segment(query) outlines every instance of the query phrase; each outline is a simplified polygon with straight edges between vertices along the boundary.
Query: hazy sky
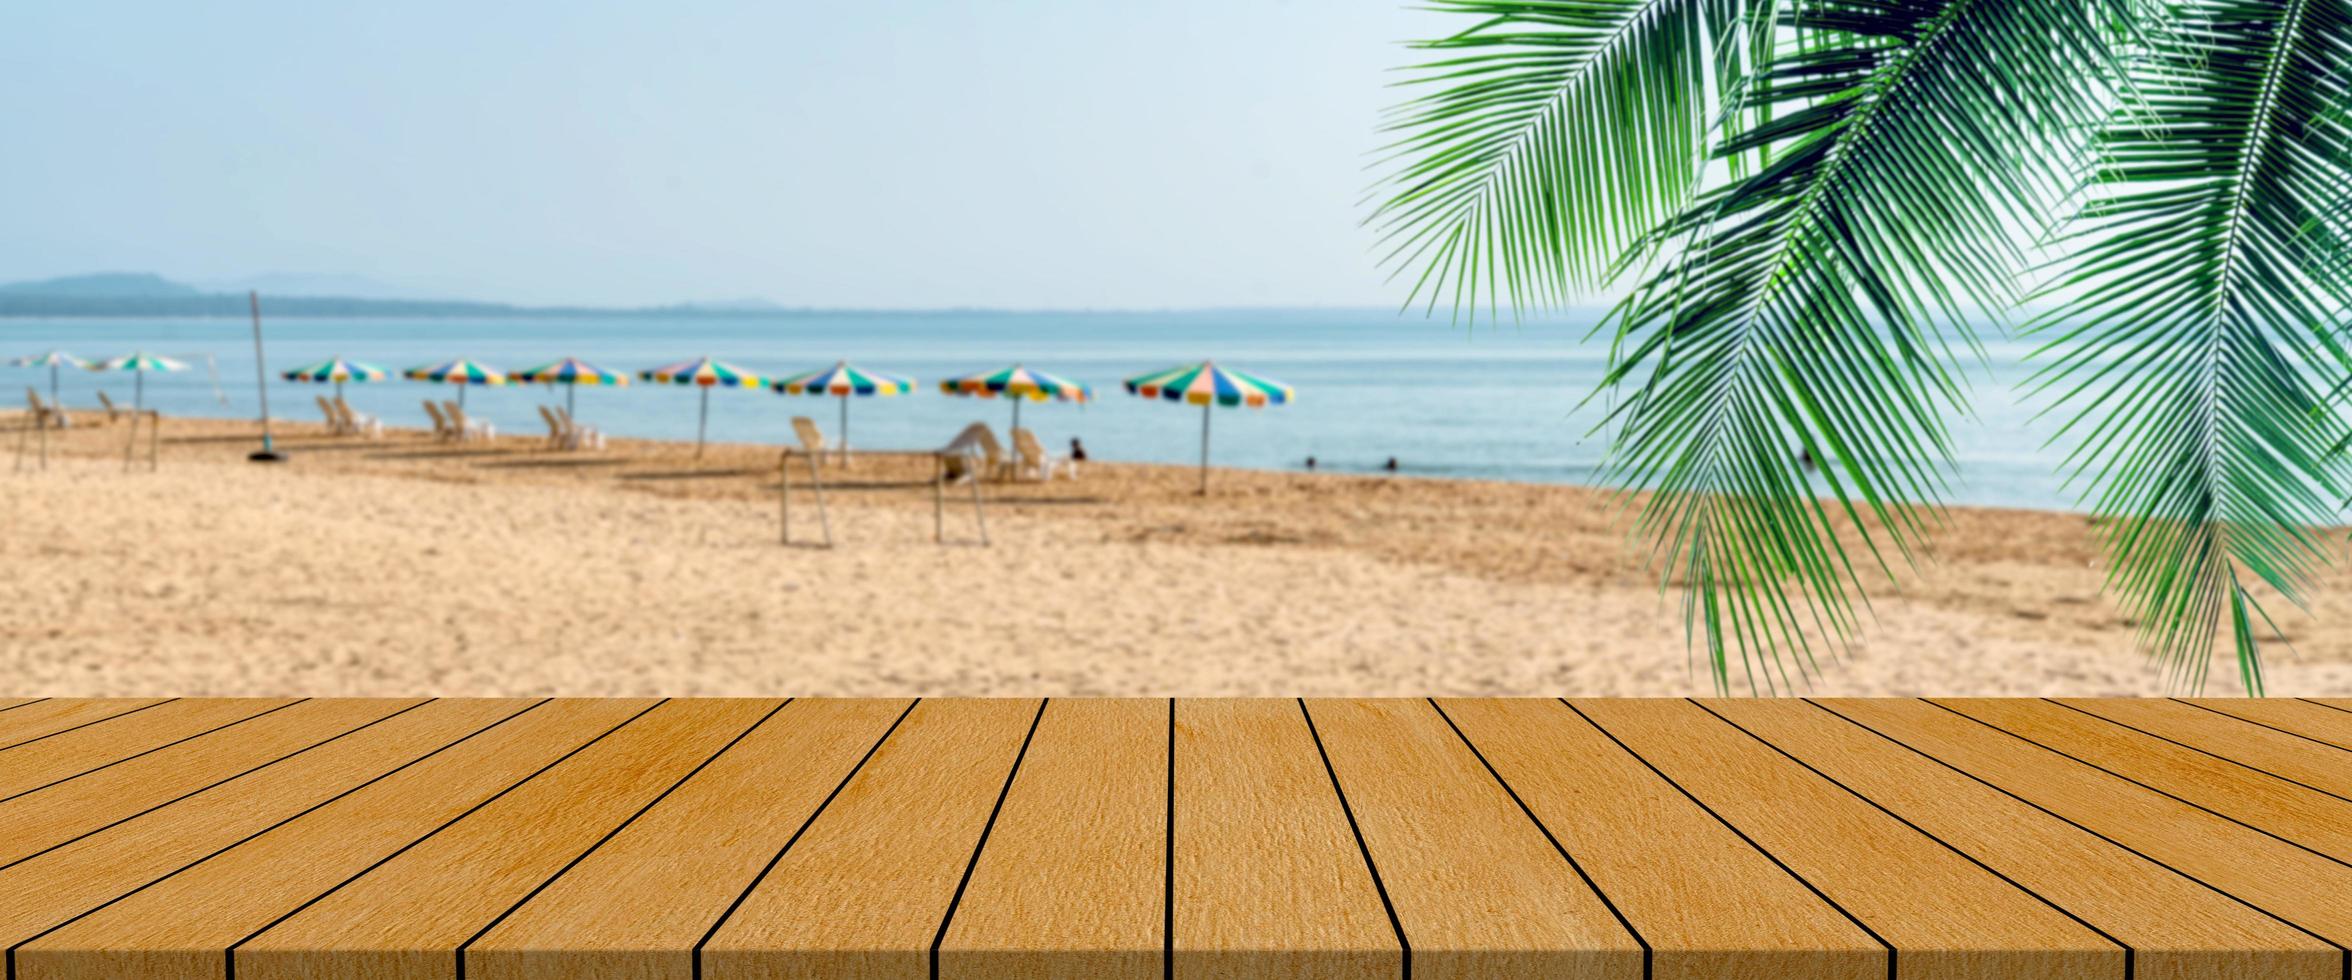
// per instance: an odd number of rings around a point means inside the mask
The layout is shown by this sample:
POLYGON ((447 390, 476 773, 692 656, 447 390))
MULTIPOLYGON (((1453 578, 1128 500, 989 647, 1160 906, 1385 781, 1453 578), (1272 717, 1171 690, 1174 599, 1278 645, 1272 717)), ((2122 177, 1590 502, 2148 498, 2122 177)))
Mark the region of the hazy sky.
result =
POLYGON ((1275 304, 1391 305, 1403 295, 1382 283, 1360 218, 1379 111, 1397 98, 1390 70, 1412 58, 1397 42, 1459 25, 1396 0, 988 0, 606 2, 190 3, 29 0, 12 4, 1 36, 0 281, 100 270, 152 271, 195 282, 270 273, 354 273, 431 292, 531 303, 640 304, 759 296, 798 306, 1168 307, 1275 304))

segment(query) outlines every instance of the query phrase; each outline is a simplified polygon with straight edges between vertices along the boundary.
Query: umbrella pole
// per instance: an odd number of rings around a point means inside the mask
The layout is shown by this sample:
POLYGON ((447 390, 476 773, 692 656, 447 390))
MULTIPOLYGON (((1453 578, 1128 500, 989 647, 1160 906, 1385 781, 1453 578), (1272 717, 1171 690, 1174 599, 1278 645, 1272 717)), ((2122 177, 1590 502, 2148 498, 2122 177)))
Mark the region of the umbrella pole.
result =
POLYGON ((577 382, 567 384, 566 417, 575 416, 577 382))
POLYGON ((136 413, 143 408, 143 381, 144 373, 143 368, 135 371, 134 409, 136 413))
POLYGON ((701 391, 700 414, 698 423, 697 458, 702 456, 706 442, 709 386, 702 386, 701 391))
POLYGON ((1206 497, 1208 490, 1210 441, 1211 404, 1203 404, 1203 413, 1199 494, 1206 497))
POLYGON ((52 405, 61 408, 62 404, 59 394, 59 364, 52 362, 51 367, 51 383, 52 405))
POLYGON ((849 394, 839 396, 840 407, 838 431, 840 443, 837 454, 839 465, 846 468, 848 461, 849 444, 848 415, 849 394))
MULTIPOLYGON (((1015 394, 1009 394, 1012 402, 1011 429, 1016 431, 1019 427, 1019 419, 1022 396, 1015 394)), ((1007 439, 1013 438, 1011 430, 1008 430, 1007 439)))
POLYGON ((466 400, 467 390, 467 385, 462 381, 457 384, 459 392, 458 404, 461 411, 464 409, 466 400))

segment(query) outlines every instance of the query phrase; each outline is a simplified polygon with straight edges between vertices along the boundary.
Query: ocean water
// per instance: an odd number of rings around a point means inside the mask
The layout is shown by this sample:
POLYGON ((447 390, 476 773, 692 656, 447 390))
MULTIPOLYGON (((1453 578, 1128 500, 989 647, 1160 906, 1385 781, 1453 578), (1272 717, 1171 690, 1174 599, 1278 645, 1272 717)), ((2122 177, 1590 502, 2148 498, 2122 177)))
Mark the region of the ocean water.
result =
MULTIPOLYGON (((851 442, 869 448, 934 448, 974 419, 1005 426, 1009 403, 940 395, 939 379, 1021 363, 1093 384, 1093 404, 1024 403, 1021 421, 1054 448, 1077 436, 1097 459, 1189 463, 1198 460, 1201 409, 1126 395, 1119 381, 1134 374, 1207 358, 1292 384, 1299 396, 1293 405, 1212 412, 1212 461, 1219 466, 1298 470, 1311 455, 1325 471, 1374 472, 1394 456, 1403 475, 1571 483, 1594 483, 1606 445, 1598 402, 1584 404, 1606 364, 1603 341, 1586 342, 1591 320, 1563 319, 1469 326, 1390 312, 1337 310, 1087 314, 958 313, 454 319, 276 318, 265 320, 272 412, 314 422, 321 386, 283 382, 276 372, 336 355, 395 371, 461 356, 511 370, 570 355, 626 372, 706 355, 777 376, 840 361, 919 379, 913 395, 852 399, 851 442)), ((145 378, 145 401, 168 414, 252 419, 258 415, 249 323, 236 319, 0 319, 0 360, 58 347, 94 359, 141 349, 191 361, 191 371, 145 378)), ((2026 343, 1986 337, 1987 362, 1966 372, 1975 414, 1952 422, 1959 465, 1948 503, 2071 509, 2077 497, 2060 484, 2058 451, 2043 446, 2057 426, 2018 393, 2026 343)), ((698 390, 637 383, 624 388, 581 388, 577 416, 616 435, 692 439, 697 423, 698 390)), ((794 414, 811 416, 831 434, 838 418, 837 400, 718 388, 709 397, 712 441, 784 443, 794 414)), ((544 433, 534 407, 564 398, 561 386, 470 388, 465 405, 506 432, 544 433)), ((351 405, 395 424, 424 425, 421 399, 457 397, 450 387, 397 380, 345 387, 351 405)), ((128 403, 132 376, 67 370, 61 388, 69 406, 94 406, 96 389, 128 403)), ((47 371, 15 369, 0 377, 47 390, 47 371)))

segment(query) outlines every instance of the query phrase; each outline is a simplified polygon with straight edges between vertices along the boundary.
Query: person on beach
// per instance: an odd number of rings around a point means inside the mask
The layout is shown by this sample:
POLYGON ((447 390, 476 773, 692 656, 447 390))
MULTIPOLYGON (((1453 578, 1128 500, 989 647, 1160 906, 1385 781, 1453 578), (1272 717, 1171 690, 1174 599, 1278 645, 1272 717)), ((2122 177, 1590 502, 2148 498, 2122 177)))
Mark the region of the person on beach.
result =
POLYGON ((1079 438, 1073 437, 1070 441, 1070 459, 1074 462, 1084 462, 1088 460, 1088 455, 1079 438))
POLYGON ((1383 467, 1383 469, 1389 472, 1398 472, 1400 467, 1398 459, 1392 456, 1387 459, 1383 467))
POLYGON ((1304 468, 1307 470, 1312 471, 1317 468, 1317 460, 1315 456, 1310 455, 1305 459, 1304 468))

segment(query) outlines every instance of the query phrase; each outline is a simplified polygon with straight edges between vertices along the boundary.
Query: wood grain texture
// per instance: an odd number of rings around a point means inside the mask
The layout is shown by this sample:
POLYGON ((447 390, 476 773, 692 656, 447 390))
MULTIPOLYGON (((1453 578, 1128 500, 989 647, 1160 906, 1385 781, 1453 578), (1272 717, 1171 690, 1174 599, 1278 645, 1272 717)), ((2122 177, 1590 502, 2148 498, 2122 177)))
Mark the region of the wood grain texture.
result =
POLYGON ((945 980, 1150 980, 1163 975, 1170 703, 1161 699, 1053 700, 1043 717, 940 948, 938 975, 945 980))
POLYGON ((2184 699, 2186 703, 2343 749, 2352 750, 2352 712, 2304 700, 2284 699, 2198 699, 2184 699))
POLYGON ((653 701, 576 700, 538 705, 451 744, 346 795, 16 949, 17 980, 103 980, 130 976, 190 980, 222 976, 228 951, 240 941, 519 782, 651 706, 653 701))
POLYGON ((702 975, 708 980, 874 980, 928 977, 931 949, 994 808, 1042 704, 1034 700, 922 701, 797 842, 782 854, 702 948, 702 975))
POLYGON ((2352 862, 2352 800, 2329 796, 2268 774, 2047 701, 2019 699, 1930 699, 1937 704, 2176 797, 2297 842, 2341 860, 2352 862))
POLYGON ((1804 701, 1723 699, 1702 702, 1703 706, 2076 916, 2136 951, 2135 976, 2141 980, 2226 980, 2252 976, 2322 980, 2340 976, 2341 954, 2333 946, 2202 884, 1804 701))
POLYGON ((1302 713, 1294 702, 1266 700, 1181 700, 1176 710, 1173 841, 1173 966, 1177 980, 1366 980, 1402 976, 1402 949, 1302 713))
POLYGON ((1315 700, 1305 705, 1412 950, 1414 977, 1444 980, 1537 976, 1579 980, 1640 980, 1643 950, 1632 934, 1426 700, 1315 700))
POLYGON ((244 787, 226 788, 230 782, 253 777, 425 702, 419 699, 309 701, 263 717, 230 732, 216 732, 91 774, 19 795, 0 803, 0 868, 108 825, 194 794, 211 792, 224 796, 250 792, 244 787))
POLYGON ((1566 852, 1573 857, 1652 949, 1654 978, 1665 980, 1880 980, 1886 976, 1887 948, 1582 718, 1556 700, 1441 699, 1438 704, 1566 852))
POLYGON ((690 980, 693 947, 912 703, 905 700, 799 700, 788 705, 467 949, 468 978, 483 980, 690 980), (659 901, 615 901, 615 895, 659 895, 659 901))
POLYGON ((9 697, 0 699, 0 712, 3 712, 45 699, 26 697, 9 697))
POLYGON ((1687 701, 1571 700, 1572 706, 1688 792, 1895 949, 1898 978, 2069 978, 2119 980, 2125 975, 2125 950, 2037 898, 1995 875, 1687 701))
POLYGON ((163 703, 134 715, 60 734, 12 749, 0 765, 0 801, 65 779, 292 704, 294 699, 189 699, 163 703))
POLYGON ((241 778, 67 843, 0 869, 0 944, 14 949, 193 863, 201 861, 398 767, 528 708, 532 701, 432 701, 395 714, 241 778))
POLYGON ((456 976, 459 950, 470 940, 779 706, 778 700, 667 701, 520 786, 238 946, 236 955, 239 980, 442 978, 456 976), (323 948, 338 951, 330 957, 306 955, 323 948))
POLYGON ((2332 746, 2181 702, 2156 699, 2058 699, 2058 704, 2267 773, 2341 798, 2352 799, 2352 751, 2332 746))
POLYGON ((0 713, 0 760, 10 759, 5 752, 55 734, 125 715, 160 704, 167 699, 157 698, 112 698, 108 699, 52 699, 25 706, 19 710, 0 713))
POLYGON ((2340 897, 2352 894, 2352 867, 2162 795, 1936 706, 1919 701, 1827 699, 1820 706, 1960 770, 2340 946, 2352 944, 2352 905, 2340 897))

